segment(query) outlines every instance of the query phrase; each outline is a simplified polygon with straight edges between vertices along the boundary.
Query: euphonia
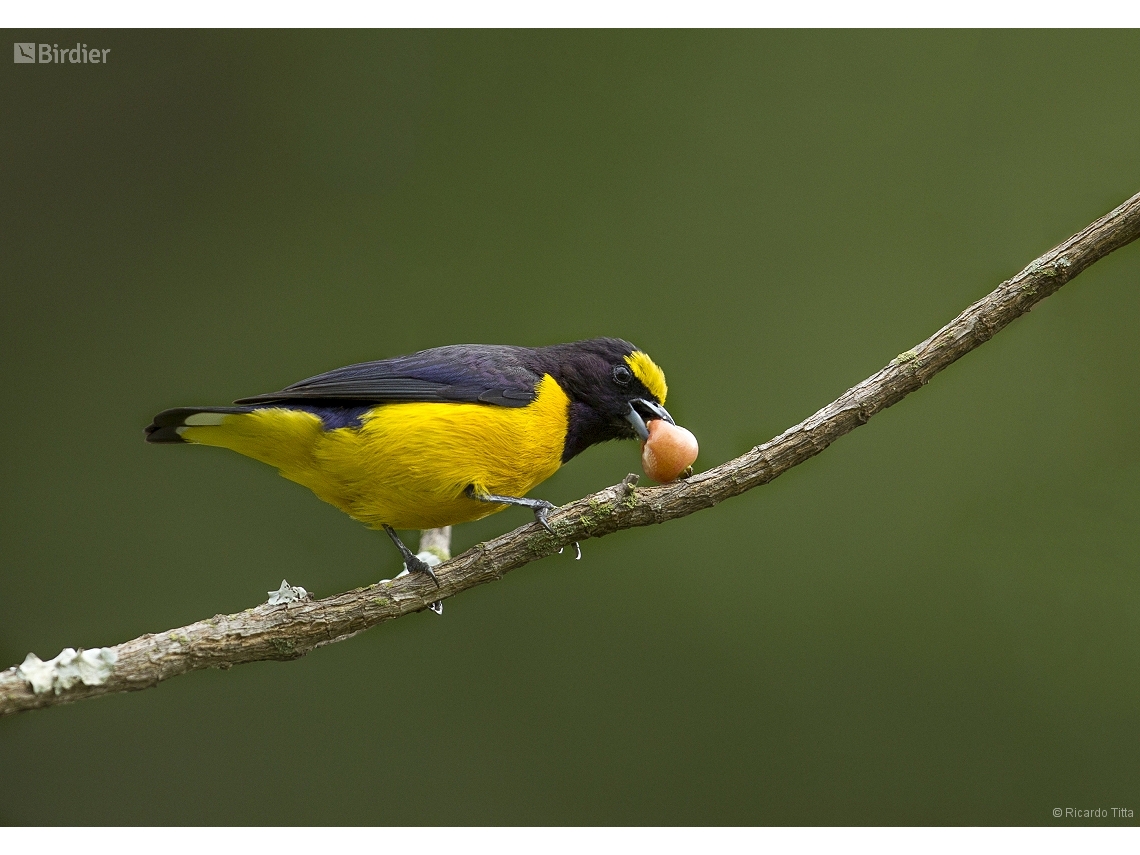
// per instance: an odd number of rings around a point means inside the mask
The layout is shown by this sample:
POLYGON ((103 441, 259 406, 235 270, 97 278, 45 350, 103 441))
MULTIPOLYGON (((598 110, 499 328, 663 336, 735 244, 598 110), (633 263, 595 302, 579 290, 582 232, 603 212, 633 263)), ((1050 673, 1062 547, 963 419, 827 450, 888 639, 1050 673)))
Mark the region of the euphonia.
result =
POLYGON ((277 468, 283 477, 308 487, 320 498, 369 526, 383 529, 398 547, 409 570, 435 575, 399 538, 394 529, 429 529, 480 519, 511 505, 526 506, 549 531, 547 516, 554 504, 524 496, 588 446, 611 439, 650 438, 649 421, 674 422, 664 407, 667 389, 664 373, 645 353, 623 339, 601 338, 536 348, 496 345, 452 345, 338 369, 289 385, 281 391, 239 399, 234 406, 174 408, 159 413, 145 430, 148 443, 193 443, 228 448, 277 468))

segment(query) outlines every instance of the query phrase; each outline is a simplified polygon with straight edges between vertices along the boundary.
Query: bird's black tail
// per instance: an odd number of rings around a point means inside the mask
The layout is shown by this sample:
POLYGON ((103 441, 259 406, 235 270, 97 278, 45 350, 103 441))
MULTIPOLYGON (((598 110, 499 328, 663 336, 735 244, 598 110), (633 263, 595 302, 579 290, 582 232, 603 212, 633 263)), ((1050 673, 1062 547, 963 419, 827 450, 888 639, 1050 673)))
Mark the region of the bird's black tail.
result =
POLYGON ((155 416, 152 423, 145 428, 146 441, 152 443, 181 443, 186 442, 181 435, 183 429, 192 426, 220 425, 222 416, 251 413, 256 407, 230 407, 189 407, 168 409, 155 416))

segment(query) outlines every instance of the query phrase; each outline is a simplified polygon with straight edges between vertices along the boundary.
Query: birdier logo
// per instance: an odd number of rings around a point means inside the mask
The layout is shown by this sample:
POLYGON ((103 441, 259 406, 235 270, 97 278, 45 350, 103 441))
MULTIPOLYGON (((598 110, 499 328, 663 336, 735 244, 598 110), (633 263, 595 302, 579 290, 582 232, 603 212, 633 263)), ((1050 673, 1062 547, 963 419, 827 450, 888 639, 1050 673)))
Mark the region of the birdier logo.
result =
POLYGON ((111 49, 89 48, 85 43, 76 43, 74 48, 61 47, 57 44, 15 42, 14 47, 14 63, 99 64, 106 64, 111 49))

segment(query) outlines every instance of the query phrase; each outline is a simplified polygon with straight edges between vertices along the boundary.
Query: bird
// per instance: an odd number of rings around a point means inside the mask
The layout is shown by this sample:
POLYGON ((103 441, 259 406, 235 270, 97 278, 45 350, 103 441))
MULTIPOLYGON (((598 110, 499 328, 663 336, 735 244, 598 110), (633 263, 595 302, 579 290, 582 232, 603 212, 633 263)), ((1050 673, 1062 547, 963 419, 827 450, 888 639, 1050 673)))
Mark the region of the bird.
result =
POLYGON ((402 555, 407 571, 425 573, 439 585, 433 569, 405 545, 395 530, 431 529, 480 519, 513 505, 531 509, 537 522, 553 534, 548 518, 555 505, 525 495, 588 447, 604 441, 638 438, 647 443, 654 420, 676 424, 664 406, 668 388, 662 369, 642 350, 622 339, 608 337, 540 347, 475 344, 441 346, 402 356, 346 366, 291 384, 280 391, 240 398, 231 406, 180 407, 161 411, 145 430, 147 443, 196 444, 227 448, 276 468, 280 473, 367 526, 385 531, 402 555))

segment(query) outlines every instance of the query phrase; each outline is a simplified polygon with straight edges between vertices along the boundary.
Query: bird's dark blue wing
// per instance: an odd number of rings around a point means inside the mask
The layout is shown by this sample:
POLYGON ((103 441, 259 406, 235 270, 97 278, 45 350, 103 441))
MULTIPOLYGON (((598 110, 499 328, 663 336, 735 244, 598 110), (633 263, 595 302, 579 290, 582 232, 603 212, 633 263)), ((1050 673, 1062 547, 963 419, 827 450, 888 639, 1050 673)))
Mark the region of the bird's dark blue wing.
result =
POLYGON ((534 349, 497 345, 450 345, 390 359, 347 366, 293 384, 278 392, 240 399, 237 404, 329 402, 337 404, 395 402, 477 402, 510 407, 521 407, 533 402, 542 373, 537 366, 534 349))

